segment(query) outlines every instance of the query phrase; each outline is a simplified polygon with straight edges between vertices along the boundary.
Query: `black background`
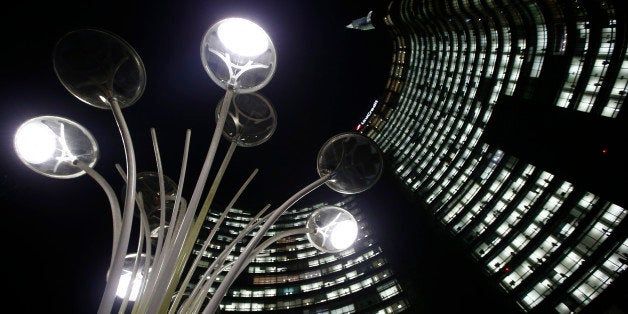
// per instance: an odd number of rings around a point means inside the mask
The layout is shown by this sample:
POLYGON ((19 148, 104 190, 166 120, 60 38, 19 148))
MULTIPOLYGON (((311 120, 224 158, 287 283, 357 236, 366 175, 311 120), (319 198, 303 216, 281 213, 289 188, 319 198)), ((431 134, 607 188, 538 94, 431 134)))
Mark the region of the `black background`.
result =
MULTIPOLYGON (((95 168, 115 188, 122 190, 123 182, 115 170, 114 163, 124 164, 124 150, 111 112, 89 106, 73 97, 56 78, 52 64, 52 52, 55 42, 68 31, 86 27, 106 29, 122 37, 136 49, 146 66, 147 82, 144 94, 137 103, 123 111, 132 133, 138 161, 138 171, 154 171, 155 163, 148 128, 156 129, 166 175, 177 182, 186 129, 192 129, 190 158, 183 196, 189 198, 214 129, 214 109, 225 92, 213 83, 202 67, 199 52, 202 35, 213 23, 225 17, 238 16, 254 20, 269 33, 278 51, 278 68, 271 82, 259 92, 272 102, 278 114, 278 127, 272 139, 258 147, 237 149, 218 194, 215 204, 226 204, 255 167, 261 170, 236 206, 257 211, 267 203, 278 205, 303 187, 317 179, 315 156, 323 143, 333 135, 352 130, 368 112, 374 100, 382 95, 390 66, 392 42, 385 30, 359 31, 344 28, 352 20, 366 15, 371 8, 384 1, 259 1, 198 1, 91 1, 17 2, 3 9, 2 46, 1 142, 4 155, 0 164, 1 175, 3 260, 4 299, 27 312, 94 313, 98 306, 111 253, 111 215, 107 199, 98 185, 88 176, 68 180, 52 179, 33 172, 19 161, 13 150, 13 134, 22 122, 39 115, 60 115, 82 124, 96 137, 102 154, 95 168)), ((403 283, 407 283, 415 311, 429 312, 458 311, 483 308, 485 313, 502 300, 488 304, 479 298, 489 291, 483 285, 478 271, 469 266, 455 246, 443 244, 447 237, 414 209, 395 188, 394 180, 386 176, 371 190, 364 192, 365 210, 370 225, 403 283)), ((301 201, 335 198, 338 194, 323 186, 301 201)), ((212 170, 217 169, 227 145, 223 141, 212 170)))

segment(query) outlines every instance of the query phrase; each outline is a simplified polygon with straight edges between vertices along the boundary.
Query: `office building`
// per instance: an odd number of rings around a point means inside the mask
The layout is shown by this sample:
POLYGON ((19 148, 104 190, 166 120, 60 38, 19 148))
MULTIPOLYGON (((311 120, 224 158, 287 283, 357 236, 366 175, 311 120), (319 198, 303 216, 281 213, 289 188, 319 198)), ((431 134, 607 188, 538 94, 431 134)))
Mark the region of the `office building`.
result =
MULTIPOLYGON (((275 313, 349 313, 358 312, 381 313, 392 313, 404 311, 409 305, 406 295, 397 280, 387 261, 385 253, 378 244, 375 236, 370 232, 368 223, 363 217, 359 205, 354 196, 346 196, 334 203, 318 203, 311 206, 290 208, 270 230, 265 237, 269 238, 282 231, 304 227, 308 218, 312 212, 327 205, 338 206, 351 212, 359 223, 358 239, 349 249, 336 253, 323 253, 311 245, 304 234, 285 237, 270 246, 254 259, 231 287, 221 303, 221 311, 232 313, 258 311, 271 311, 275 313)), ((198 276, 206 270, 213 258, 216 258, 223 248, 234 240, 242 229, 255 219, 255 215, 246 210, 232 209, 216 235, 215 239, 199 265, 198 276)), ((219 220, 220 212, 211 211, 205 228, 200 238, 206 238, 212 226, 219 220)), ((248 241, 244 241, 234 248, 238 255, 248 241)), ((235 260, 238 256, 232 252, 226 262, 235 260)), ((198 243, 193 254, 198 255, 202 243, 198 243)), ((216 287, 210 288, 210 294, 216 287)), ((222 280, 223 274, 217 280, 222 280)))
POLYGON ((623 1, 498 1, 494 0, 426 1, 401 0, 383 3, 370 17, 376 29, 384 29, 390 34, 394 51, 386 91, 377 101, 366 119, 356 129, 374 139, 382 148, 398 181, 456 240, 464 244, 470 256, 484 269, 487 280, 494 281, 523 312, 554 313, 626 311, 627 289, 625 270, 628 259, 628 223, 626 219, 626 94, 628 82, 627 11, 623 1))

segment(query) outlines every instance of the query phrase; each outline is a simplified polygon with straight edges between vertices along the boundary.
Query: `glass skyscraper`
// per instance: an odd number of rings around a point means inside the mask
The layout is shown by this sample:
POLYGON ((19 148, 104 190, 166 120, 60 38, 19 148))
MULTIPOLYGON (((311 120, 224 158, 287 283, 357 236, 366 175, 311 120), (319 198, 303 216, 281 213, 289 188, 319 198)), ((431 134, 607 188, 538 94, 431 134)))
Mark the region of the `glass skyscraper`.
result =
MULTIPOLYGON (((360 210, 359 202, 352 196, 346 196, 333 203, 323 202, 304 207, 295 206, 280 217, 279 221, 266 233, 265 237, 269 238, 282 231, 304 227, 310 214, 317 209, 327 205, 333 205, 346 209, 354 215, 359 224, 358 238, 352 247, 338 253, 322 253, 311 245, 304 234, 282 238, 262 252, 253 260, 230 288, 221 305, 221 312, 234 312, 271 311, 275 313, 350 313, 358 312, 383 313, 401 312, 408 307, 408 300, 376 239, 371 233, 368 224, 360 210)), ((246 210, 231 209, 200 264, 196 276, 200 276, 223 249, 236 238, 240 231, 256 218, 253 214, 246 210)), ((205 228, 199 238, 204 239, 219 219, 220 212, 210 211, 205 228)), ((250 236, 236 246, 226 262, 233 261, 245 246, 250 236)), ((202 243, 198 243, 193 254, 198 255, 202 243)), ((216 289, 215 284, 210 290, 210 294, 216 289)), ((224 273, 217 279, 221 282, 224 273)))
POLYGON ((386 90, 357 130, 373 138, 382 148, 396 178, 454 239, 464 244, 470 256, 484 269, 487 279, 495 282, 524 312, 547 313, 600 312, 613 309, 626 311, 628 232, 626 193, 626 95, 628 83, 627 10, 624 1, 595 1, 401 0, 384 2, 370 16, 375 28, 386 30, 392 40, 393 54, 386 90))

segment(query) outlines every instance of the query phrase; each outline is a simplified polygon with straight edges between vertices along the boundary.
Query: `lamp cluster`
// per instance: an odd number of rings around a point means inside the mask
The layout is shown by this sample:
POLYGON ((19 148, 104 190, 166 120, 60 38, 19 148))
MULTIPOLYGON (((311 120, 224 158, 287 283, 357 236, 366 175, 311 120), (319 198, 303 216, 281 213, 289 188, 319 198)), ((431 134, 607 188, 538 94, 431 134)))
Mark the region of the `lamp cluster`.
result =
POLYGON ((322 185, 344 194, 360 193, 372 187, 380 177, 383 167, 382 153, 372 140, 356 132, 341 133, 329 139, 318 152, 317 163, 319 178, 296 193, 281 205, 271 211, 267 205, 214 260, 198 282, 190 282, 202 255, 192 256, 193 243, 204 243, 201 252, 206 250, 229 211, 258 171, 253 172, 223 212, 206 239, 198 239, 200 231, 229 161, 236 148, 257 146, 268 140, 276 129, 276 113, 270 101, 256 92, 269 82, 276 69, 276 50, 270 38, 262 28, 249 20, 238 18, 229 18, 218 21, 208 29, 201 42, 201 57, 203 66, 212 81, 225 90, 225 95, 216 108, 216 126, 192 195, 188 198, 182 197, 182 187, 185 180, 191 131, 187 130, 178 184, 164 174, 155 129, 150 129, 157 167, 156 171, 137 173, 132 138, 121 110, 138 102, 145 88, 146 74, 143 62, 135 50, 123 39, 107 31, 96 29, 82 29, 69 32, 56 43, 53 55, 54 70, 60 82, 76 98, 91 106, 112 111, 125 151, 125 167, 114 165, 126 183, 121 201, 106 180, 94 168, 101 152, 93 135, 77 122, 58 116, 39 116, 24 122, 17 130, 14 140, 16 153, 28 168, 48 177, 66 179, 88 174, 102 187, 110 203, 113 225, 112 257, 98 313, 112 313, 117 297, 121 300, 119 312, 148 313, 214 313, 232 283, 258 253, 282 237, 304 233, 312 245, 323 252, 335 253, 350 247, 358 235, 357 221, 347 210, 333 206, 326 206, 312 213, 305 227, 281 232, 261 242, 268 230, 284 212, 305 195, 322 185), (222 136, 230 145, 210 188, 205 187, 222 136), (227 257, 238 243, 247 236, 251 238, 235 261, 226 263, 227 257), (136 250, 129 248, 129 239, 135 227, 141 238, 136 250), (220 273, 225 275, 213 294, 208 293, 220 273), (139 227, 133 225, 133 216, 140 218, 139 227), (201 205, 201 194, 207 195, 201 205))

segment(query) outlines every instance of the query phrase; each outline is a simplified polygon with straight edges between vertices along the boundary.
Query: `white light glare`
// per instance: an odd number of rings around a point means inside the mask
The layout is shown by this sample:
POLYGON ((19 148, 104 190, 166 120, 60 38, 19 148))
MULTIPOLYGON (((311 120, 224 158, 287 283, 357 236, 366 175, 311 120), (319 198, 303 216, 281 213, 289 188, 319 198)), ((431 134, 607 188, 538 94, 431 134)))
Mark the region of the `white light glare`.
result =
MULTIPOLYGON (((126 295, 128 287, 132 277, 132 272, 125 272, 121 275, 116 294, 120 298, 124 298, 126 295)), ((129 296, 129 301, 135 301, 139 294, 140 289, 142 282, 142 276, 140 273, 136 273, 135 277, 131 286, 131 292, 129 296)))
POLYGON ((239 55, 249 57, 253 57, 263 54, 269 47, 268 37, 263 29, 256 24, 248 20, 240 18, 231 18, 226 20, 218 26, 217 33, 220 40, 225 46, 229 50, 239 55))
POLYGON ((335 248, 339 250, 343 250, 349 247, 353 244, 357 237, 358 232, 358 228, 356 222, 351 220, 347 220, 337 223, 333 226, 331 231, 330 238, 331 243, 335 248))
POLYGON ((15 135, 15 147, 18 154, 24 161, 33 164, 40 164, 45 162, 53 157, 57 144, 57 138, 54 132, 47 126, 39 121, 31 121, 33 122, 28 122, 19 127, 15 135))

